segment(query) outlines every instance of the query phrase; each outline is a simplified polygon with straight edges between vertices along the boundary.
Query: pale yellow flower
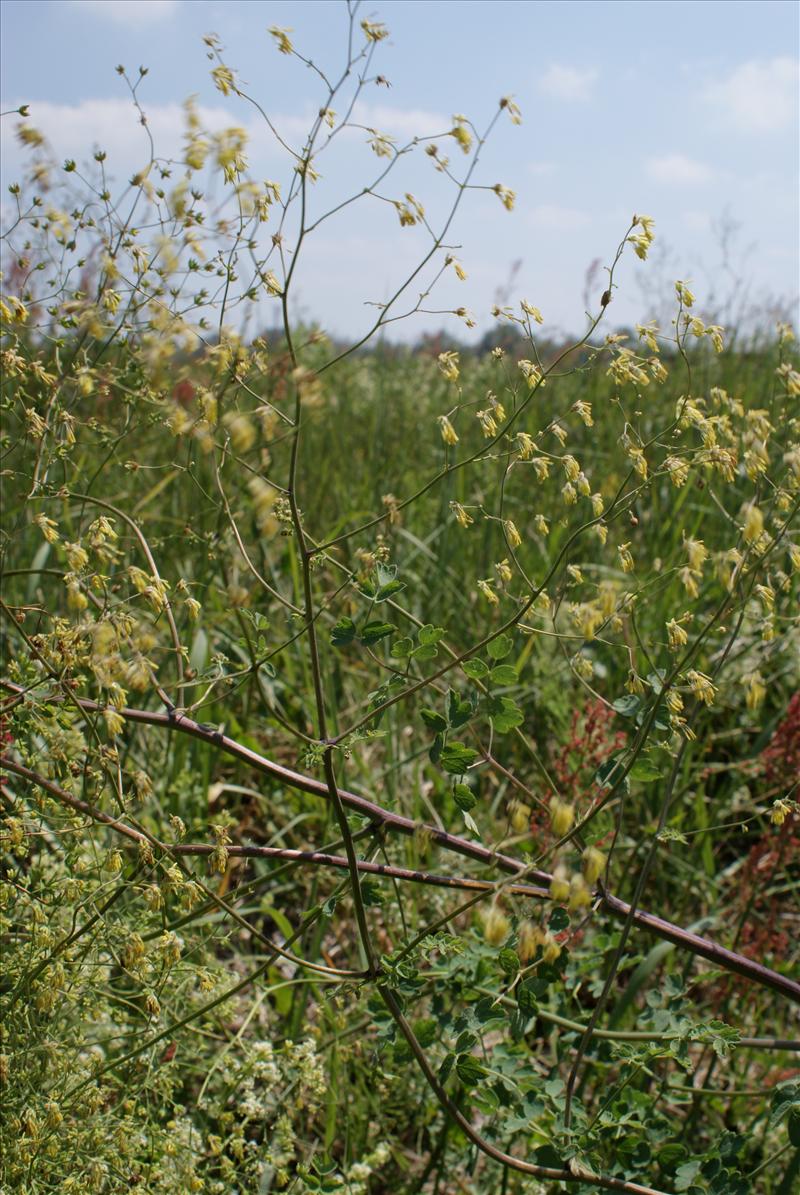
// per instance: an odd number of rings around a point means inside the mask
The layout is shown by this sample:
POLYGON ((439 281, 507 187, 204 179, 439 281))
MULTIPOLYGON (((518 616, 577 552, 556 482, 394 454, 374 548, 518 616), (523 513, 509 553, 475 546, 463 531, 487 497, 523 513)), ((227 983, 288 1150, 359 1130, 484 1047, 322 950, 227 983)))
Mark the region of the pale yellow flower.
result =
POLYGON ((527 432, 518 432, 515 437, 518 444, 518 455, 521 460, 530 460, 536 447, 536 442, 527 432))
POLYGON ((541 370, 538 365, 528 359, 523 359, 518 362, 518 368, 523 375, 529 389, 533 389, 540 384, 544 384, 541 370))
POLYGON ((450 502, 450 509, 453 513, 457 521, 461 527, 465 528, 474 522, 473 518, 465 507, 461 504, 457 502, 450 502))
POLYGON ((526 300, 522 300, 520 304, 522 311, 538 324, 541 325, 544 321, 543 316, 539 308, 531 304, 526 300))
POLYGON ((276 26, 271 26, 268 31, 275 41, 280 52, 287 55, 293 53, 293 45, 288 35, 293 31, 289 28, 280 28, 276 26))
POLYGON ((677 651, 687 644, 688 640, 688 635, 685 629, 674 618, 667 622, 666 626, 670 650, 677 651))
POLYGON ((745 508, 745 518, 742 531, 745 542, 751 544, 758 540, 763 531, 764 523, 763 514, 755 504, 751 502, 745 508))
POLYGON ((762 705, 766 695, 766 689, 761 673, 756 670, 742 677, 742 682, 746 689, 746 705, 749 710, 754 711, 762 705))
POLYGON ((454 125, 450 133, 464 153, 468 154, 471 148, 473 140, 472 135, 467 126, 466 118, 457 114, 454 118, 454 125))
POLYGON ((458 443, 459 438, 448 416, 443 415, 437 417, 443 442, 448 446, 452 446, 458 443))
POLYGON ((478 588, 488 602, 492 605, 499 605, 499 597, 493 587, 493 580, 491 578, 477 581, 478 588))
POLYGON ((498 183, 493 188, 494 192, 497 194, 504 206, 508 211, 512 211, 514 207, 516 196, 514 191, 498 183))
POLYGON ((695 296, 683 281, 678 280, 675 284, 675 290, 678 298, 684 307, 689 308, 693 306, 695 300, 695 296))
POLYGON ((713 703, 715 695, 717 691, 716 687, 707 675, 695 670, 690 670, 687 674, 687 681, 691 690, 697 697, 701 701, 709 706, 713 703))
POLYGON ((232 90, 236 90, 234 76, 232 72, 227 66, 219 65, 212 70, 211 74, 215 85, 220 92, 226 97, 232 90))
POLYGON ((522 538, 515 524, 512 520, 508 519, 504 521, 504 528, 507 539, 512 548, 518 548, 522 543, 522 538))
POLYGON ((500 103, 500 107, 507 111, 513 124, 518 125, 522 122, 521 110, 510 96, 501 97, 500 103))
POLYGON ((361 20, 361 27, 368 41, 373 42, 378 42, 385 39, 389 36, 389 30, 383 23, 377 22, 371 22, 367 20, 361 20))
POLYGON ((488 410, 476 411, 476 417, 480 423, 485 438, 492 438, 496 436, 498 431, 497 424, 495 420, 494 411, 488 410))
POLYGON ((445 378, 449 381, 455 382, 459 376, 459 354, 454 351, 448 351, 439 354, 437 360, 439 368, 445 378))

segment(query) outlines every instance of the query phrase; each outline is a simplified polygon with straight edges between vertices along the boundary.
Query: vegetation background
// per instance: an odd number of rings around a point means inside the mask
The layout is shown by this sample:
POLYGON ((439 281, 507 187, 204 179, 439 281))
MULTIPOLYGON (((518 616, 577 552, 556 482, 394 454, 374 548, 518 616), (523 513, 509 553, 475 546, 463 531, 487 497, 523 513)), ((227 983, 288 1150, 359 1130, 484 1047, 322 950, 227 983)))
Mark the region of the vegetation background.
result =
POLYGON ((671 279, 669 311, 614 326, 621 262, 652 262, 657 227, 649 215, 630 215, 587 280, 584 329, 572 339, 542 327, 546 296, 495 295, 492 329, 465 343, 474 315, 436 296, 470 272, 452 233, 474 199, 510 219, 516 195, 482 166, 495 128, 525 118, 513 97, 405 142, 357 120, 361 96, 381 86, 387 26, 354 4, 342 6, 341 44, 312 61, 285 27, 270 28, 272 51, 301 72, 315 103, 304 136, 285 138, 214 34, 204 40, 212 80, 225 102, 257 112, 283 156, 280 179, 252 174, 244 126, 207 127, 197 103, 186 102, 181 150, 162 157, 147 120, 147 69, 117 68, 141 123, 147 160, 120 186, 109 177, 111 147, 80 163, 50 146, 25 104, 7 114, 28 162, 4 212, 2 645, 3 1186, 10 1192, 493 1192, 587 1190, 790 1194, 800 1175, 798 908, 800 378, 786 303, 776 325, 743 306, 732 329, 687 279, 671 279), (294 304, 294 284, 322 226, 376 203, 417 254, 394 292, 369 308, 366 333, 330 336, 294 304), (326 191, 327 163, 358 137, 371 166, 344 196, 326 191), (432 331, 411 345, 383 335, 399 320, 426 314, 432 331), (432 207, 401 181, 418 158, 439 191, 432 207))

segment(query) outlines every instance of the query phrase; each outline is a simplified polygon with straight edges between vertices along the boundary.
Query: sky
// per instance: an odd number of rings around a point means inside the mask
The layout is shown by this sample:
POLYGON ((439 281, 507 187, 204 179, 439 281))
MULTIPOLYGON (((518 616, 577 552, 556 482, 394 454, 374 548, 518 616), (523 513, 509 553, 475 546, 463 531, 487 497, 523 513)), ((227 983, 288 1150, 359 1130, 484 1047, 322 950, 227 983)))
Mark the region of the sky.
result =
MULTIPOLYGON (((525 299, 542 309, 547 329, 573 333, 584 328, 587 294, 594 307, 605 284, 600 272, 586 285, 592 262, 608 263, 635 212, 653 216, 657 240, 650 260, 625 259, 611 311, 617 324, 629 324, 659 309, 674 279, 690 279, 701 303, 767 306, 780 299, 796 312, 800 252, 798 70, 800 7, 792 0, 589 0, 374 0, 367 0, 357 15, 385 23, 391 36, 379 44, 374 67, 391 84, 367 86, 353 118, 405 141, 431 136, 461 172, 469 164, 448 132, 454 113, 465 114, 481 130, 495 114, 500 96, 513 95, 524 121, 517 127, 503 113, 483 151, 475 180, 490 189, 468 192, 446 240, 469 276, 460 283, 451 272, 424 305, 434 311, 462 305, 475 314, 476 330, 438 314, 417 315, 390 328, 395 339, 445 327, 468 341, 491 327, 491 305, 525 299), (508 212, 490 187, 499 182, 516 192, 514 211, 508 212)), ((321 82, 306 65, 278 53, 268 27, 290 28, 295 48, 327 72, 337 70, 346 51, 346 0, 4 0, 2 7, 2 111, 30 104, 30 121, 47 135, 59 157, 87 161, 97 145, 107 150, 109 171, 121 183, 147 159, 142 131, 115 66, 149 68, 139 94, 160 154, 179 153, 183 128, 182 101, 194 93, 211 128, 242 124, 251 136, 248 156, 254 178, 287 180, 292 172, 260 119, 237 97, 214 90, 203 35, 214 31, 225 45, 225 58, 295 149, 324 98, 321 82)), ((357 337, 370 325, 377 303, 386 301, 427 246, 422 228, 401 228, 392 205, 367 197, 327 222, 308 240, 297 280, 299 310, 338 336, 357 337)), ((366 184, 380 165, 361 132, 342 137, 323 160, 311 202, 316 215, 366 184)), ((418 150, 384 192, 391 200, 411 190, 434 220, 442 217, 450 193, 429 159, 418 150)), ((0 126, 4 188, 23 175, 26 153, 15 140, 16 116, 0 126)))

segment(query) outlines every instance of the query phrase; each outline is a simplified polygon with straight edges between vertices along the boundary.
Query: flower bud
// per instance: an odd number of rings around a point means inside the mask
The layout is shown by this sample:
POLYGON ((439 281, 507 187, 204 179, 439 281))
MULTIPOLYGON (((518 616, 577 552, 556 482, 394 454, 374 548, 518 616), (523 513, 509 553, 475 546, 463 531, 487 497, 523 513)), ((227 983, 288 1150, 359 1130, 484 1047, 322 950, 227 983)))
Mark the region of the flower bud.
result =
POLYGON ((568 907, 573 910, 577 910, 587 907, 591 904, 591 893, 582 874, 576 873, 571 876, 569 891, 568 907))
POLYGON ((595 847, 588 847, 584 852, 582 857, 583 863, 583 874, 588 885, 594 885, 604 870, 607 862, 605 854, 595 847))
POLYGON ((551 933, 547 931, 544 936, 543 949, 543 958, 545 962, 550 963, 555 962, 561 953, 561 948, 551 933))
POLYGON ((568 873, 566 867, 562 864, 558 864, 555 869, 550 884, 550 894, 552 899, 558 903, 563 903, 569 898, 570 892, 570 885, 568 873))
POLYGON ((574 823, 575 814, 573 805, 563 802, 558 798, 553 798, 550 804, 551 824, 554 833, 560 838, 567 834, 571 829, 574 823))
POLYGON ((517 833, 523 833, 529 829, 530 823, 530 817, 531 809, 524 803, 517 800, 512 800, 509 804, 509 814, 512 828, 517 833))
POLYGON ((543 946, 545 939, 544 931, 530 921, 525 920, 520 927, 516 952, 521 962, 525 963, 534 957, 539 946, 543 946))
POLYGON ((508 918, 501 909, 493 905, 486 915, 484 922, 484 938, 491 946, 500 946, 506 939, 510 931, 510 923, 508 918))

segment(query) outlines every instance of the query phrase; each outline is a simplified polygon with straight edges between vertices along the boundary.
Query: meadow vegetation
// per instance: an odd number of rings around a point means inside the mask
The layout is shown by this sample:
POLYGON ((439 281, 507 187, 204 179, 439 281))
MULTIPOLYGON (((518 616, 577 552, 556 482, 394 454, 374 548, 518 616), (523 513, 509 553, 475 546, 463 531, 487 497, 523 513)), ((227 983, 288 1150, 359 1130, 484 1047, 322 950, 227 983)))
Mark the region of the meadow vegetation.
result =
MULTIPOLYGON (((477 187, 511 211, 514 192, 481 177, 480 152, 496 121, 523 118, 510 96, 481 124, 459 114, 440 136, 402 144, 353 122, 354 100, 384 82, 377 63, 387 30, 348 4, 339 64, 309 64, 317 116, 303 145, 290 145, 226 60, 221 39, 206 39, 212 77, 231 106, 231 127, 210 133, 189 101, 182 159, 166 161, 148 141, 144 76, 118 69, 142 118, 146 165, 119 189, 109 182, 111 148, 86 165, 59 159, 26 111, 10 115, 31 155, 28 177, 12 185, 3 238, 2 815, 2 1190, 10 1192, 253 1193, 658 1192, 791 1194, 800 1175, 798 907, 800 375, 789 325, 733 350, 687 281, 676 280, 672 321, 613 331, 610 306, 622 255, 648 257, 655 221, 637 213, 608 252, 608 274, 578 342, 545 346, 537 336, 548 297, 521 298, 495 311, 497 334, 479 350, 389 347, 379 336, 397 318, 427 309, 440 274, 467 270, 449 243, 477 187), (355 135, 371 147, 373 166, 346 203, 384 203, 397 235, 419 237, 419 262, 361 339, 347 345, 292 319, 295 269, 343 202, 326 203, 324 161, 355 135), (241 112, 253 104, 286 153, 286 177, 268 182, 250 177, 241 112), (394 183, 409 154, 424 155, 449 200, 432 208, 394 183), (280 333, 245 335, 269 303, 279 312, 280 333)), ((287 30, 270 30, 275 50, 309 69, 287 30)))

